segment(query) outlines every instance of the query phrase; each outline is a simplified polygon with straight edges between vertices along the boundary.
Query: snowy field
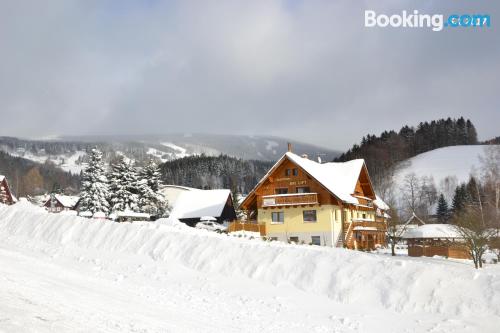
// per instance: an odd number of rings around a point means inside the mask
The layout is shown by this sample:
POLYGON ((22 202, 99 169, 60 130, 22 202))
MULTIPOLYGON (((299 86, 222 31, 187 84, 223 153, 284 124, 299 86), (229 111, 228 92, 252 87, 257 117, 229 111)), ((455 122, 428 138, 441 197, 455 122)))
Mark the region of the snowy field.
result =
POLYGON ((0 207, 0 332, 262 332, 497 332, 500 324, 500 265, 490 265, 477 272, 470 264, 434 259, 399 257, 395 258, 382 254, 370 254, 338 249, 294 245, 214 234, 180 225, 174 221, 162 220, 158 223, 120 224, 106 221, 88 220, 74 216, 49 214, 22 201, 12 207, 0 207))
POLYGON ((439 188, 442 181, 447 177, 456 177, 457 183, 468 182, 471 173, 477 175, 481 164, 480 157, 484 155, 486 145, 468 145, 466 146, 453 146, 436 149, 425 153, 420 154, 407 160, 399 165, 399 168, 394 177, 396 183, 402 185, 404 177, 408 174, 414 173, 419 177, 433 177, 435 185, 439 188))

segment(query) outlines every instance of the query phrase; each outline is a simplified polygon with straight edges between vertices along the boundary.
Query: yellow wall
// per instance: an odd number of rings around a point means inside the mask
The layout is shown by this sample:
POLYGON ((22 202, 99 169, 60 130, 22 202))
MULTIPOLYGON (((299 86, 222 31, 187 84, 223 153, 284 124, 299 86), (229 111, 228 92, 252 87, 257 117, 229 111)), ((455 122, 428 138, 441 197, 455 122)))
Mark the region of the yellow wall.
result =
POLYGON ((338 206, 326 205, 319 206, 317 205, 313 207, 284 207, 268 209, 260 209, 258 212, 259 222, 265 222, 266 226, 266 233, 276 233, 291 232, 295 231, 299 232, 320 231, 326 231, 331 229, 331 223, 332 213, 335 209, 339 210, 338 206), (317 222, 303 222, 303 210, 316 210, 317 222), (272 224, 271 212, 284 211, 284 224, 272 224))
MULTIPOLYGON (((280 240, 285 241, 290 237, 296 236, 308 243, 311 235, 320 235, 326 239, 326 245, 331 246, 332 244, 331 231, 332 221, 334 230, 333 243, 335 245, 342 230, 341 221, 341 211, 340 207, 333 205, 316 205, 307 207, 278 207, 258 210, 258 219, 260 223, 265 223, 267 236, 272 237, 276 237, 280 240), (317 222, 303 222, 303 210, 316 210, 317 222), (284 212, 284 223, 280 224, 272 223, 272 212, 277 212, 280 211, 284 212)), ((368 211, 352 211, 349 209, 345 209, 346 222, 350 222, 352 218, 357 219, 359 214, 359 218, 362 218, 362 213, 366 214, 366 219, 374 219, 374 212, 368 211)))

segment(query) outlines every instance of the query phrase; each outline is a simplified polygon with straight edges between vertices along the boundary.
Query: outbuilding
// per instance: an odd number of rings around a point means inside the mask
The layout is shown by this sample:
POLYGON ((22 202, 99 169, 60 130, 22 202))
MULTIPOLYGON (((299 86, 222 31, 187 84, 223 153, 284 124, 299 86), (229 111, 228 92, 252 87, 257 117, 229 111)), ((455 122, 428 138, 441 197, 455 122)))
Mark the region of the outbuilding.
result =
POLYGON ((440 256, 451 258, 465 259, 469 259, 470 257, 464 243, 464 240, 454 225, 446 224, 425 224, 412 229, 407 230, 403 235, 402 238, 406 240, 408 245, 408 255, 414 257, 425 256, 429 257, 440 256))

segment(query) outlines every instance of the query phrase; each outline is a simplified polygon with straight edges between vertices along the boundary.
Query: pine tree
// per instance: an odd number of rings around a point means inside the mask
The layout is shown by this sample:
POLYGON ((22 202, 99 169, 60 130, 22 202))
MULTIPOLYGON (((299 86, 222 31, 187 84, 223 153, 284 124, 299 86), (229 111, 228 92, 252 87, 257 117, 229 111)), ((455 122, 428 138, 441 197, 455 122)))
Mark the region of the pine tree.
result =
POLYGON ((148 164, 141 169, 139 173, 138 185, 139 201, 139 209, 142 211, 154 216, 161 217, 168 211, 168 202, 160 191, 160 188, 162 183, 160 178, 161 176, 159 166, 151 159, 148 164))
POLYGON ((138 176, 136 171, 131 163, 127 162, 123 156, 120 156, 116 162, 112 164, 109 176, 110 182, 110 191, 109 202, 112 212, 134 211, 138 211, 139 188, 138 180, 138 176))
POLYGON ((82 173, 81 195, 80 206, 79 210, 91 212, 93 214, 97 212, 102 212, 107 214, 109 211, 109 206, 108 202, 109 192, 108 181, 105 174, 104 166, 102 160, 102 153, 96 149, 92 149, 88 165, 82 173))
POLYGON ((443 194, 440 194, 438 201, 437 211, 436 214, 439 222, 442 223, 447 223, 448 217, 449 217, 448 204, 443 194))

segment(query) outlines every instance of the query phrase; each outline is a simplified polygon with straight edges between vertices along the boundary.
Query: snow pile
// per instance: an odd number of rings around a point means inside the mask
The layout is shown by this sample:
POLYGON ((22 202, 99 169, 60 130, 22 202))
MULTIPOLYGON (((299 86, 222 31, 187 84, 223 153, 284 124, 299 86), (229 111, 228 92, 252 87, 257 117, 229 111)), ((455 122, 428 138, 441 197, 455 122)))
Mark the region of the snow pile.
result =
POLYGON ((5 246, 23 248, 38 252, 55 253, 70 260, 94 256, 101 266, 112 267, 117 260, 139 260, 146 264, 156 260, 161 267, 161 262, 175 263, 206 275, 230 277, 237 281, 239 277, 248 278, 264 285, 286 286, 317 294, 326 295, 335 302, 363 307, 379 307, 405 313, 436 313, 453 316, 500 316, 500 267, 494 265, 477 272, 469 265, 451 262, 435 261, 431 259, 393 258, 387 256, 320 247, 293 245, 276 242, 262 242, 201 231, 193 228, 181 227, 175 221, 162 219, 154 223, 118 223, 45 213, 36 208, 27 207, 24 202, 10 207, 0 207, 0 242, 5 246))

